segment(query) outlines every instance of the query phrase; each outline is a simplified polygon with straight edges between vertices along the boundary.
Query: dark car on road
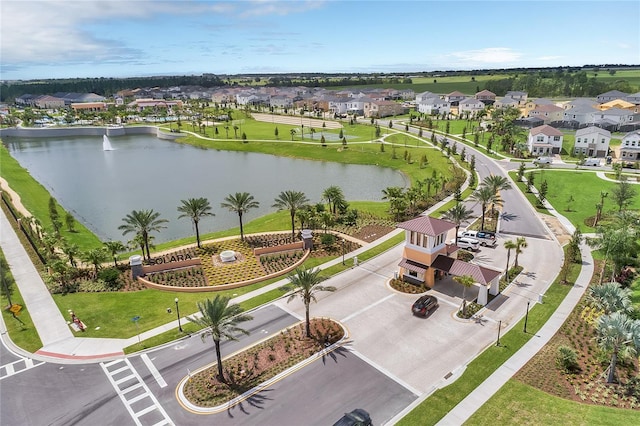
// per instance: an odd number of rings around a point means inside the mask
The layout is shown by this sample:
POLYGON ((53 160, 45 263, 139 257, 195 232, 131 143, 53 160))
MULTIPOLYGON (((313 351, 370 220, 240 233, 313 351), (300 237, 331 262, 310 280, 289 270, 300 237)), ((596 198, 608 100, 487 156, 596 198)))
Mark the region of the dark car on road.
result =
POLYGON ((343 417, 338 420, 333 426, 369 426, 372 424, 371 419, 368 412, 362 409, 356 409, 348 413, 345 413, 343 417))
POLYGON ((413 303, 412 310, 413 314, 419 316, 426 317, 429 312, 434 309, 438 307, 438 302, 436 297, 431 295, 426 295, 421 297, 413 303))

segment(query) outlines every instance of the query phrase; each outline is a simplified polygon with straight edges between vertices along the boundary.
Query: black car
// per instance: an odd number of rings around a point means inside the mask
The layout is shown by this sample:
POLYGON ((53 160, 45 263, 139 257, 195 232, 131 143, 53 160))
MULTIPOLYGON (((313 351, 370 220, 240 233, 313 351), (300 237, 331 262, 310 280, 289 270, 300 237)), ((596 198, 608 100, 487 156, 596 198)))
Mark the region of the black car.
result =
POLYGON ((365 410, 361 409, 356 409, 348 413, 345 413, 343 417, 338 420, 333 426, 369 426, 372 424, 371 419, 369 415, 365 410))
POLYGON ((438 307, 438 302, 436 297, 431 295, 426 295, 421 297, 413 303, 412 310, 412 314, 419 316, 426 317, 429 312, 434 309, 438 307))

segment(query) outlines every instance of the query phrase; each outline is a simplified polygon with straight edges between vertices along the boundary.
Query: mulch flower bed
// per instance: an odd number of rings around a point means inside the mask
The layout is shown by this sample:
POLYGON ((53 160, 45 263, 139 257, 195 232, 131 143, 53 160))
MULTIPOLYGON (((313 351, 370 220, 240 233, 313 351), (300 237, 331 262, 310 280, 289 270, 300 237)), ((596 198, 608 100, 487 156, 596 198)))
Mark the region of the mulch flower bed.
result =
MULTIPOLYGON (((580 303, 569 316, 559 331, 541 351, 515 375, 516 379, 553 395, 582 403, 630 409, 640 409, 640 380, 638 376, 638 359, 624 361, 619 359, 616 368, 618 384, 606 384, 606 372, 612 354, 603 352, 596 343, 595 319, 598 315, 586 304, 584 296, 580 303), (559 349, 562 345, 574 350, 577 355, 577 366, 570 371, 565 371, 558 363, 559 349)), ((600 270, 596 262, 595 271, 600 270)), ((597 281, 596 275, 593 281, 597 281)))
POLYGON ((418 294, 426 292, 429 288, 425 286, 421 286, 406 282, 400 279, 390 279, 390 286, 394 289, 401 292, 409 294, 418 294))
MULTIPOLYGON (((223 361, 223 366, 226 383, 219 380, 217 376, 217 366, 215 365, 193 375, 186 382, 184 388, 185 397, 192 403, 201 407, 212 407, 225 403, 273 377, 341 339, 344 335, 344 329, 333 320, 324 318, 311 319, 311 338, 306 337, 305 326, 304 322, 282 331, 277 335, 232 357, 223 361)), ((211 354, 215 360, 214 343, 210 340, 206 343, 212 346, 211 354)))

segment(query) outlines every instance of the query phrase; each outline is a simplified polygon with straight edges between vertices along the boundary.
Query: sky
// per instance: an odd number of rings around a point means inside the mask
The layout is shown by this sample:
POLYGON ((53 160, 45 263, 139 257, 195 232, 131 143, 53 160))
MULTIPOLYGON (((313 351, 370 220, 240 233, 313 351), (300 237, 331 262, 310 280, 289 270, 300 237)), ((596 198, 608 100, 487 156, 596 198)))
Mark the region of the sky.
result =
POLYGON ((570 0, 538 1, 403 1, 353 0, 349 1, 263 0, 198 1, 184 0, 158 1, 136 0, 50 0, 46 1, 0 0, 0 80, 91 77, 128 77, 162 75, 239 74, 259 74, 307 72, 346 73, 382 73, 525 67, 579 66, 586 64, 640 64, 640 2, 636 0, 610 1, 570 0))

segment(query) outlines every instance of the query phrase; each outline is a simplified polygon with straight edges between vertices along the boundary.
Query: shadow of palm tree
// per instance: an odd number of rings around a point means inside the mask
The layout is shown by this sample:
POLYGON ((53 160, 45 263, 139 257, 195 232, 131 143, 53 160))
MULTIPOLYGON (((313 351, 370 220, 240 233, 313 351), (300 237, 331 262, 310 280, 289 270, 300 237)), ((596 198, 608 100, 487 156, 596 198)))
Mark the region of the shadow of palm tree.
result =
POLYGON ((265 394, 272 391, 272 389, 264 389, 252 395, 245 400, 231 407, 227 411, 227 415, 230 419, 235 417, 233 410, 238 410, 247 415, 251 413, 247 410, 251 407, 262 410, 264 409, 265 402, 274 400, 265 394))
POLYGON ((506 221, 512 221, 517 219, 518 217, 519 216, 511 213, 503 212, 501 215, 501 220, 506 221))
POLYGON ((338 361, 338 356, 339 354, 342 358, 346 358, 348 353, 350 353, 350 351, 346 348, 342 346, 341 346, 328 353, 323 354, 322 359, 323 364, 326 364, 327 360, 327 357, 331 358, 334 362, 335 363, 339 362, 338 361))

